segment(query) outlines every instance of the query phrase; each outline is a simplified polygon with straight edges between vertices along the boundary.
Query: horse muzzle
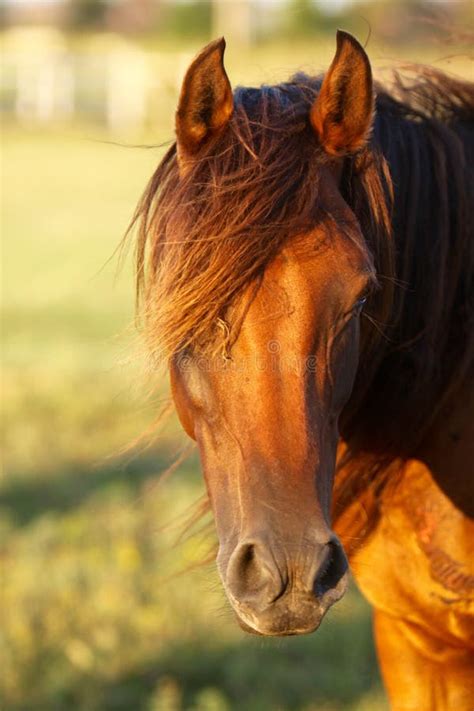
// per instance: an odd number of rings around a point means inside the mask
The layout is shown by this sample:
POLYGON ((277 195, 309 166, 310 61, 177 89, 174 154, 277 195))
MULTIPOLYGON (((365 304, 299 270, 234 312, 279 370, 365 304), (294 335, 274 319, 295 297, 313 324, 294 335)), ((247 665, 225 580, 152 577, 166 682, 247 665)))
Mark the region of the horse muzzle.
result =
POLYGON ((295 547, 270 545, 263 538, 251 537, 237 544, 230 556, 221 551, 218 557, 218 565, 227 595, 241 627, 247 632, 270 636, 283 636, 310 633, 317 629, 329 607, 342 597, 347 588, 348 578, 348 563, 342 547, 336 538, 332 537, 325 543, 305 544, 299 548, 295 547))

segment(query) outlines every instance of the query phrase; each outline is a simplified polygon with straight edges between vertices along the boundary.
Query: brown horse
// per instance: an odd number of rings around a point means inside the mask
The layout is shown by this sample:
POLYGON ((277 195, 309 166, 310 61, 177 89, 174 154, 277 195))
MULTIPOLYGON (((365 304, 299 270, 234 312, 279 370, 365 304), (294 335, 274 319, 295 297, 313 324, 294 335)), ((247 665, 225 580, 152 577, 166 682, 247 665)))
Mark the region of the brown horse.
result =
POLYGON ((147 340, 154 358, 169 361, 174 399, 184 430, 197 441, 219 538, 218 569, 232 607, 243 629, 265 635, 302 634, 316 629, 328 608, 344 594, 348 580, 346 550, 358 583, 375 610, 375 634, 382 671, 394 709, 473 711, 474 695, 472 606, 474 598, 473 543, 473 469, 474 245, 472 228, 474 144, 474 86, 425 67, 413 67, 411 79, 396 77, 391 93, 373 85, 369 60, 357 40, 338 31, 336 56, 323 79, 299 75, 284 84, 232 90, 223 65, 224 40, 213 42, 200 53, 186 73, 176 116, 177 139, 160 163, 139 206, 138 275, 147 340))

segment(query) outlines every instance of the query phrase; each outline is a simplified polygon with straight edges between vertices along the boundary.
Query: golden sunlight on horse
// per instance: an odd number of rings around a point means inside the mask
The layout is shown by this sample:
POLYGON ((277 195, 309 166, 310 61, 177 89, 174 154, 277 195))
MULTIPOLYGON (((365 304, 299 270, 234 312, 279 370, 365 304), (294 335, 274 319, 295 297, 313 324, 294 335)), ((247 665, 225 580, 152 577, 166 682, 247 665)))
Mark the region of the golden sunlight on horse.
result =
POLYGON ((280 85, 232 89, 223 64, 225 41, 214 41, 199 54, 186 73, 176 116, 176 139, 157 168, 137 210, 135 222, 139 227, 137 272, 144 332, 153 363, 165 360, 169 366, 174 401, 184 429, 197 443, 219 540, 218 571, 237 620, 246 631, 267 636, 312 633, 347 587, 348 558, 355 578, 374 609, 375 636, 381 668, 394 711, 474 711, 473 544, 474 372, 474 236, 473 232, 474 86, 429 67, 411 66, 409 78, 396 75, 390 91, 374 83, 367 53, 351 35, 338 31, 336 56, 323 78, 299 74, 280 85))

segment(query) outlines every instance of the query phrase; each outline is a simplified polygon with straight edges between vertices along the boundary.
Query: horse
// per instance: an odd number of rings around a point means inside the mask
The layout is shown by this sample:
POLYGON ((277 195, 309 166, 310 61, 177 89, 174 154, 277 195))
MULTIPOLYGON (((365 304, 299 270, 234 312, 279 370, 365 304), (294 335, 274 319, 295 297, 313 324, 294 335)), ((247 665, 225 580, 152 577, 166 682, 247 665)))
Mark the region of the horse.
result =
POLYGON ((250 633, 271 636, 304 634, 316 630, 329 607, 345 594, 350 566, 360 588, 373 607, 374 634, 382 676, 394 711, 470 711, 474 708, 473 565, 474 241, 473 237, 474 85, 427 66, 413 65, 403 74, 395 72, 389 90, 374 81, 368 54, 352 35, 338 30, 335 57, 323 77, 300 74, 276 86, 232 89, 224 67, 225 39, 216 40, 203 49, 186 71, 176 114, 176 137, 153 175, 137 209, 137 284, 144 337, 154 365, 167 363, 175 407, 184 430, 197 443, 219 543, 216 566, 239 625, 250 633))

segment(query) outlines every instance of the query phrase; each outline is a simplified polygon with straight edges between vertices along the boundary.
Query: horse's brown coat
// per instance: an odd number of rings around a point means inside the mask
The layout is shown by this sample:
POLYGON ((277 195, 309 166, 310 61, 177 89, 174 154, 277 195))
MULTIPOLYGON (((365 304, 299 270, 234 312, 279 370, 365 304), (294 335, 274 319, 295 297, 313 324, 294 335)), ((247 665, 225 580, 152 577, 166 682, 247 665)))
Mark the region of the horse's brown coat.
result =
POLYGON ((336 56, 324 81, 300 76, 281 86, 235 90, 231 109, 221 41, 211 45, 190 65, 177 111, 177 142, 164 157, 139 207, 138 282, 143 295, 145 329, 152 354, 169 358, 175 403, 186 431, 197 440, 220 541, 219 569, 232 605, 244 628, 266 634, 289 634, 315 630, 328 607, 345 592, 344 556, 330 529, 332 524, 349 555, 358 582, 375 609, 375 632, 382 670, 395 711, 471 711, 474 707, 473 666, 473 468, 474 246, 473 232, 474 86, 419 66, 411 83, 397 77, 393 95, 378 88, 373 126, 373 93, 370 64, 358 42, 340 32, 336 56), (364 319, 360 317, 363 296, 368 296, 364 319))

